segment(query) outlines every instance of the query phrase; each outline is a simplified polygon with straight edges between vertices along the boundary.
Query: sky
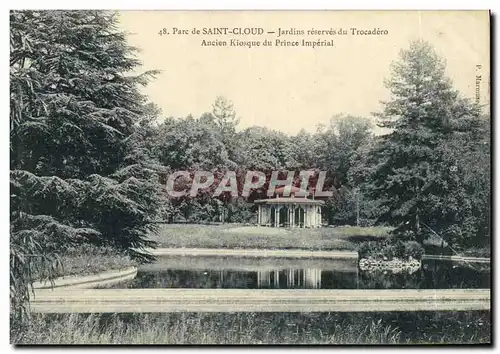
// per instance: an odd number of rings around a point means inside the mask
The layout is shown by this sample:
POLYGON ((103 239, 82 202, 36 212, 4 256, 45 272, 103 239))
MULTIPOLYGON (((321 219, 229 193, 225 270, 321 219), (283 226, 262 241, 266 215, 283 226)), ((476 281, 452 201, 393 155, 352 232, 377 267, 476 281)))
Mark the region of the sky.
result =
POLYGON ((255 125, 264 126, 294 135, 302 129, 314 133, 318 124, 327 124, 334 114, 348 114, 364 116, 377 121, 370 114, 383 108, 379 101, 389 99, 389 92, 384 86, 384 80, 390 76, 390 63, 398 58, 400 50, 408 47, 411 40, 423 39, 431 43, 448 64, 446 73, 463 96, 474 99, 476 94, 476 75, 481 75, 479 93, 482 104, 489 103, 489 14, 485 11, 207 11, 124 11, 119 14, 120 27, 129 33, 128 42, 141 50, 137 57, 143 64, 139 71, 155 69, 162 71, 144 90, 148 97, 162 109, 163 116, 184 117, 190 114, 198 116, 211 110, 216 97, 221 95, 232 101, 240 121, 240 129, 255 125), (333 46, 316 48, 304 47, 219 47, 201 46, 202 40, 269 40, 275 44, 276 34, 266 34, 283 30, 337 30, 341 28, 347 30, 348 35, 288 35, 279 38, 290 41, 313 40, 333 40, 333 46), (192 29, 215 28, 263 28, 263 36, 211 35, 191 34, 192 29), (388 31, 386 35, 351 35, 351 28, 366 30, 378 29, 388 31), (172 34, 174 26, 180 30, 188 30, 189 34, 172 34), (158 35, 164 27, 170 35, 158 35))

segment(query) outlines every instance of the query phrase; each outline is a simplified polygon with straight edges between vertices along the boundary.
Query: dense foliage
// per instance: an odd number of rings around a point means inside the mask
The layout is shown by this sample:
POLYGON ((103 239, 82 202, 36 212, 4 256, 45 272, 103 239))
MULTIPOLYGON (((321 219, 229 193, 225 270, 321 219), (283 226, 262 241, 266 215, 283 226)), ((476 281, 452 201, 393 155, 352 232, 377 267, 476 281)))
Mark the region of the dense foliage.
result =
POLYGON ((163 203, 154 160, 147 150, 147 130, 143 121, 151 116, 151 109, 138 89, 155 74, 151 72, 133 76, 132 71, 139 63, 134 57, 135 49, 128 46, 124 34, 117 29, 115 14, 101 11, 13 11, 10 15, 10 96, 11 102, 10 125, 11 240, 10 273, 12 305, 16 316, 24 316, 23 305, 29 294, 28 289, 35 273, 50 278, 57 267, 57 255, 76 245, 88 243, 111 247, 135 257, 145 257, 139 249, 152 244, 145 237, 155 227, 148 221, 161 210, 163 203))
MULTIPOLYGON (((334 115, 328 126, 319 126, 314 134, 303 130, 293 137, 262 127, 252 127, 238 131, 236 114, 231 103, 224 98, 218 97, 211 112, 196 118, 169 118, 159 125, 155 151, 162 164, 173 169, 207 169, 222 175, 228 169, 269 171, 274 170, 321 170, 327 172, 327 187, 335 193, 327 199, 323 214, 325 223, 336 225, 348 224, 364 226, 379 223, 396 226, 395 232, 400 238, 421 241, 432 235, 446 240, 445 244, 461 247, 489 244, 490 176, 490 131, 489 119, 481 114, 481 108, 461 97, 445 74, 445 64, 428 43, 418 41, 412 43, 392 65, 392 75, 385 83, 391 94, 382 111, 376 114, 379 126, 389 132, 375 137, 371 119, 346 115, 334 115)), ((241 221, 252 221, 251 204, 241 198, 213 200, 208 193, 173 201, 179 220, 194 221, 241 221), (235 210, 243 211, 233 218, 235 210)))
POLYGON ((389 134, 380 137, 370 153, 372 170, 366 183, 371 198, 380 200, 382 213, 378 220, 397 225, 396 233, 421 241, 430 233, 438 234, 451 244, 460 246, 488 242, 489 206, 489 122, 481 117, 480 107, 462 98, 445 75, 444 61, 438 57, 428 43, 418 41, 412 43, 409 49, 401 52, 401 60, 392 64, 393 74, 386 84, 391 93, 391 99, 386 102, 383 112, 379 113, 380 126, 392 129, 389 134))

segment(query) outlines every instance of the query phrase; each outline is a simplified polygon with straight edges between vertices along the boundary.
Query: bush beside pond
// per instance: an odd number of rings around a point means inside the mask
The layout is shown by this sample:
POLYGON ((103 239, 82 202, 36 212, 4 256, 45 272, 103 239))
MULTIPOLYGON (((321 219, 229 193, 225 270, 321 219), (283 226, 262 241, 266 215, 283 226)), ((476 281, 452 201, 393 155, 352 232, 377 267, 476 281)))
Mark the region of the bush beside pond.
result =
POLYGON ((394 259, 409 260, 411 258, 419 260, 421 259, 425 249, 416 241, 406 241, 400 240, 388 239, 383 241, 370 241, 360 244, 357 250, 359 254, 359 259, 368 258, 384 260, 390 260, 394 259))

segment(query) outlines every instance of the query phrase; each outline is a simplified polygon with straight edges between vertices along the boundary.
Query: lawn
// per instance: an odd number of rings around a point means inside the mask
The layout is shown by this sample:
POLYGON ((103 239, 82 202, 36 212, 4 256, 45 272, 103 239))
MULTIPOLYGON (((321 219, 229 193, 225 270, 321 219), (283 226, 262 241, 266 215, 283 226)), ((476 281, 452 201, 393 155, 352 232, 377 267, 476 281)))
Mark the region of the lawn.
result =
MULTIPOLYGON (((382 240, 389 236, 390 227, 369 227, 365 228, 346 226, 342 227, 309 229, 292 229, 246 226, 239 224, 211 225, 187 224, 165 224, 160 226, 160 232, 156 235, 151 235, 150 238, 158 242, 158 247, 235 248, 272 249, 336 250, 356 250, 357 246, 361 242, 369 240, 382 240)), ((127 256, 106 248, 91 246, 83 246, 72 250, 60 256, 62 265, 57 268, 56 276, 81 275, 88 275, 111 270, 126 268, 137 264, 127 256)), ((41 277, 35 274, 35 280, 41 277)))
POLYGON ((19 344, 387 344, 432 343, 490 343, 490 311, 440 312, 429 312, 333 313, 184 313, 130 314, 34 314, 29 326, 21 330, 11 329, 11 342, 19 344))
POLYGON ((237 224, 214 225, 178 224, 167 224, 161 225, 158 235, 150 235, 151 239, 158 242, 158 247, 237 248, 282 249, 329 250, 354 250, 360 242, 372 240, 382 240, 387 238, 391 229, 386 227, 354 227, 350 226, 309 229, 291 229, 248 226, 237 224))

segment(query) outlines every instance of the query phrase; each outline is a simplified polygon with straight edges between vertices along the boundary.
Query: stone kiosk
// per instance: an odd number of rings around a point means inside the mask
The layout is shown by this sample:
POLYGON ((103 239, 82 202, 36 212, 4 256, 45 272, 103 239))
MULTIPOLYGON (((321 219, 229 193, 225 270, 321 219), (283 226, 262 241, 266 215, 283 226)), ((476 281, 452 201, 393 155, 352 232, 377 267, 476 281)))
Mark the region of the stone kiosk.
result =
POLYGON ((290 193, 290 197, 283 197, 285 187, 276 188, 275 198, 256 200, 254 203, 258 205, 258 225, 263 226, 294 228, 312 228, 321 227, 322 223, 321 208, 325 201, 310 199, 306 196, 296 197, 295 194, 300 192, 299 187, 292 187, 290 193))

